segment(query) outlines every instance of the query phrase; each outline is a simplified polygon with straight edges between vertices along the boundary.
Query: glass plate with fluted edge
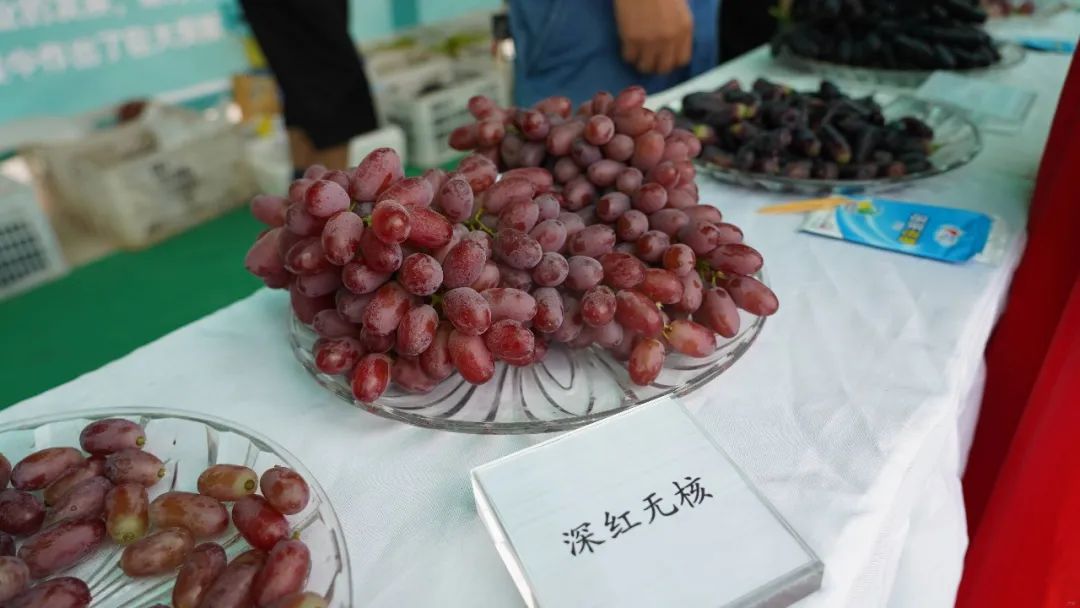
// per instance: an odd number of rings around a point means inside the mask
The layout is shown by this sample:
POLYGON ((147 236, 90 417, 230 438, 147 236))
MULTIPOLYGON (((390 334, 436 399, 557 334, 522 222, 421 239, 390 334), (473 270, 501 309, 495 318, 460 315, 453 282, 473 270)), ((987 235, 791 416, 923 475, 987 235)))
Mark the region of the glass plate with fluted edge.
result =
MULTIPOLYGON (((348 554, 341 526, 326 494, 306 467, 284 448, 259 433, 227 421, 195 413, 153 408, 114 408, 76 412, 22 420, 0 425, 0 451, 14 464, 30 453, 48 447, 70 446, 78 448, 80 431, 90 422, 106 418, 125 418, 141 424, 146 432, 146 449, 166 463, 167 475, 149 490, 150 498, 171 490, 196 491, 198 476, 211 464, 243 464, 260 473, 278 464, 293 469, 307 481, 311 491, 310 503, 302 512, 288 517, 289 525, 310 548, 312 562, 307 590, 323 594, 334 608, 347 608, 353 605, 348 554)), ((85 581, 92 591, 91 608, 121 608, 150 606, 160 602, 170 606, 175 573, 152 577, 130 578, 121 571, 119 561, 123 548, 106 538, 105 544, 87 560, 56 575, 77 577, 85 581)), ((222 545, 230 559, 251 548, 231 524, 218 538, 196 540, 196 544, 211 541, 222 545)))
MULTIPOLYGON (((822 78, 839 81, 854 82, 867 85, 879 85, 903 88, 916 88, 928 79, 934 71, 924 70, 876 68, 861 66, 847 65, 803 57, 795 54, 785 47, 771 57, 778 63, 796 71, 813 74, 822 78)), ((1001 57, 999 61, 991 65, 975 68, 952 70, 940 70, 960 75, 974 77, 987 73, 1011 68, 1020 64, 1026 56, 1026 51, 1021 45, 1008 41, 998 41, 996 45, 1001 57)))
POLYGON ((854 193, 878 190, 942 174, 954 170, 971 162, 982 151, 982 139, 977 127, 962 110, 950 105, 927 101, 904 95, 891 97, 876 93, 875 98, 881 105, 886 122, 909 116, 917 117, 934 129, 933 149, 928 157, 931 167, 927 170, 896 177, 880 177, 867 180, 843 179, 802 179, 748 172, 719 166, 700 159, 696 161, 702 171, 720 181, 744 187, 758 188, 776 192, 815 194, 830 192, 843 193, 854 193))
MULTIPOLYGON (((289 312, 288 329, 293 352, 306 370, 324 387, 343 400, 377 415, 423 427, 460 432, 487 434, 523 434, 561 431, 576 428, 666 395, 683 396, 697 390, 729 368, 749 349, 763 327, 765 319, 740 310, 740 329, 735 337, 728 339, 716 335, 718 349, 709 357, 697 358, 669 352, 659 377, 650 386, 637 386, 630 379, 624 364, 598 345, 576 350, 552 341, 544 361, 525 367, 517 367, 496 361, 494 378, 482 385, 472 385, 455 373, 426 394, 409 394, 392 384, 376 402, 368 404, 354 400, 348 377, 324 374, 315 367, 312 349, 318 335, 289 312)), ((765 282, 760 272, 756 278, 765 282)))

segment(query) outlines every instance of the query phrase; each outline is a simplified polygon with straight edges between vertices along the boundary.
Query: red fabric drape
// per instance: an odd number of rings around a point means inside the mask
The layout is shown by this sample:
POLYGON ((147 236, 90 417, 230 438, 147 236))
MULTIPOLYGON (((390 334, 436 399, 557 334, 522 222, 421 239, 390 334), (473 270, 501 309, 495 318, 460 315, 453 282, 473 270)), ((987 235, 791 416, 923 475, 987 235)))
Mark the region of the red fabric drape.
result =
POLYGON ((1080 605, 1080 475, 1080 440, 1076 437, 1080 428, 1080 282, 1073 290, 1035 386, 989 504, 969 550, 957 603, 960 608, 1041 607, 1067 608, 1080 605))
POLYGON ((980 419, 963 484, 972 539, 956 604, 962 608, 1080 606, 1080 302, 1080 62, 1074 58, 1039 172, 1028 225, 1029 242, 1013 282, 1006 308, 987 350, 987 380, 980 419))
POLYGON ((1080 266, 1080 181, 1080 62, 1074 59, 1057 111, 1040 170, 1029 216, 1027 248, 1013 280, 1008 303, 986 351, 987 377, 980 417, 964 481, 969 530, 975 532, 1035 380, 1080 266))

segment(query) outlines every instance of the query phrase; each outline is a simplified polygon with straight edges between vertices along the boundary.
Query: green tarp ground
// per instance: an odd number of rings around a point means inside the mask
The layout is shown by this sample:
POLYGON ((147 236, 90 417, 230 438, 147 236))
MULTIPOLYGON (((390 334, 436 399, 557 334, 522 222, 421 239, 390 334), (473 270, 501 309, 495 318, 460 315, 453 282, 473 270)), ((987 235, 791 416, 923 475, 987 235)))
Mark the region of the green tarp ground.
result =
POLYGON ((261 282, 245 272, 242 259, 261 226, 243 207, 142 251, 115 253, 77 269, 60 279, 0 303, 0 408, 4 408, 99 367, 167 333, 246 296, 261 286, 261 282))
MULTIPOLYGON (((263 285, 243 269, 243 258, 257 234, 266 227, 251 217, 246 205, 142 251, 115 253, 75 270, 63 278, 7 300, 0 300, 0 410, 89 372, 168 333, 247 296, 263 285)), ((406 166, 405 175, 419 175, 422 170, 406 166)), ((445 170, 453 170, 457 160, 442 165, 445 170)))

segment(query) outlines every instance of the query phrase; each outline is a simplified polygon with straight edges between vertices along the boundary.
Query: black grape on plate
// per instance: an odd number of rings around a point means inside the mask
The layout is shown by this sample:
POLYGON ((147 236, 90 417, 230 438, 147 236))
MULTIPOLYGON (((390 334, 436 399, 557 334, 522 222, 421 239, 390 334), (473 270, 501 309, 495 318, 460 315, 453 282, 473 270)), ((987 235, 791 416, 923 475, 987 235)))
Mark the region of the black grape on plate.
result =
POLYGON ((897 2, 890 0, 861 0, 857 2, 820 2, 813 0, 796 0, 790 4, 789 24, 772 41, 772 55, 783 58, 789 55, 839 65, 861 66, 889 71, 968 70, 993 66, 1003 60, 998 43, 982 27, 988 16, 977 0, 923 0, 919 2, 897 2))
POLYGON ((374 412, 431 426, 490 432, 509 422, 513 432, 524 432, 528 422, 565 418, 579 424, 660 394, 690 390, 719 373, 739 357, 760 329, 763 316, 777 311, 776 297, 760 277, 762 257, 716 207, 700 201, 693 160, 703 148, 692 132, 679 128, 674 113, 644 108, 645 90, 632 86, 614 95, 602 91, 575 110, 567 98, 551 97, 530 108, 500 107, 488 98, 474 97, 467 105, 477 122, 459 127, 448 137, 452 147, 469 152, 451 173, 431 169, 421 177, 405 178, 401 159, 393 149, 379 148, 344 173, 313 166, 289 188, 288 198, 263 195, 252 201, 252 213, 270 227, 248 252, 245 266, 270 287, 290 290, 294 350, 322 383, 374 412), (607 390, 573 369, 584 365, 610 368, 604 375, 619 385, 609 406, 593 398, 578 412, 581 395, 561 397, 560 392, 607 390), (706 289, 745 312, 714 311, 699 313, 706 289), (545 396, 545 406, 529 405, 534 389, 545 396), (548 378, 561 388, 539 386, 548 378), (559 376, 569 365, 571 381, 559 376), (498 396, 504 390, 516 390, 516 396, 498 396))
MULTIPOLYGON (((713 90, 691 92, 682 98, 675 124, 693 133, 702 146, 699 162, 714 176, 742 185, 763 186, 770 189, 812 191, 842 188, 846 191, 923 178, 954 169, 972 160, 982 147, 977 127, 958 110, 908 96, 866 94, 842 90, 832 82, 824 79, 816 89, 801 91, 760 77, 747 86, 734 79, 713 90)), ((660 182, 670 176, 654 171, 646 176, 660 182)), ((682 199, 668 202, 668 207, 683 207, 682 199)))

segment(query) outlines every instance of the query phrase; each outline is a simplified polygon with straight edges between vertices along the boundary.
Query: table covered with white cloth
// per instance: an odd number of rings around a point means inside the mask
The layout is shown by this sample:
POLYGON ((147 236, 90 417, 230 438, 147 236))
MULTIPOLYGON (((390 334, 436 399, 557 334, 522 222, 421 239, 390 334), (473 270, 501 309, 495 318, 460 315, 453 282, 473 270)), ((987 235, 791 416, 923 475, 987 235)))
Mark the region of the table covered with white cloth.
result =
MULTIPOLYGON (((1024 128, 1010 134, 984 133, 984 151, 975 161, 959 170, 889 192, 892 198, 977 209, 1002 218, 1014 235, 999 263, 952 265, 798 233, 799 216, 765 216, 754 213, 760 206, 792 197, 728 187, 699 176, 701 199, 719 206, 765 256, 767 276, 782 305, 744 357, 718 378, 685 398, 688 407, 826 564, 822 590, 799 603, 799 607, 949 606, 959 580, 967 538, 959 483, 981 396, 982 354, 1022 250, 1024 220, 1038 162, 1069 60, 1068 56, 1030 54, 1022 66, 987 77, 1039 91, 1024 128)), ((355 607, 469 607, 520 606, 521 601, 475 510, 468 475, 469 469, 540 441, 546 436, 469 435, 407 426, 351 407, 319 386, 294 358, 287 334, 288 297, 283 291, 262 291, 178 330, 106 366, 0 413, 0 422, 79 409, 127 406, 167 407, 221 416, 267 434, 302 459, 328 493, 343 525, 351 561, 355 607)), ((763 74, 799 85, 812 81, 778 69, 761 49, 679 88, 714 87, 731 77, 750 79, 763 74)), ((1058 27, 1076 27, 1075 15, 1059 18, 1058 27)))

